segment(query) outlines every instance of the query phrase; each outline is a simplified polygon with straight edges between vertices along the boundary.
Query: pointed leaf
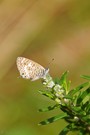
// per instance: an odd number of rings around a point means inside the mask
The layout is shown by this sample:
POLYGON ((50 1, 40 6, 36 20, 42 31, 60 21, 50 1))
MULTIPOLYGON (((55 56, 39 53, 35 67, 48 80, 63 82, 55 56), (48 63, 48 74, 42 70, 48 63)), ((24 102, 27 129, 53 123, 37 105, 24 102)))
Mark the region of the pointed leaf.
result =
POLYGON ((60 135, 66 135, 70 130, 67 125, 59 134, 60 135))
POLYGON ((89 115, 84 115, 86 116, 82 117, 82 120, 87 121, 88 124, 88 120, 90 124, 90 114, 87 114, 89 115))
POLYGON ((52 99, 54 98, 54 96, 51 92, 45 91, 40 91, 39 89, 39 93, 43 95, 52 99))
POLYGON ((69 92, 69 95, 73 96, 75 94, 80 90, 89 85, 89 82, 86 82, 82 84, 73 89, 69 92))
POLYGON ((62 81, 66 80, 68 72, 69 71, 67 71, 63 73, 60 79, 62 81))
POLYGON ((46 125, 54 122, 67 116, 67 114, 65 113, 61 113, 63 114, 60 114, 56 116, 50 118, 40 122, 39 125, 46 125))
POLYGON ((90 100, 89 98, 88 104, 86 106, 86 112, 89 113, 90 113, 90 100))
POLYGON ((85 79, 90 80, 90 76, 85 75, 81 75, 81 77, 85 79))
POLYGON ((77 101, 77 104, 79 104, 83 101, 85 97, 90 95, 90 88, 88 88, 88 89, 82 92, 77 101))
POLYGON ((81 106, 77 107, 75 106, 73 106, 71 107, 72 111, 79 112, 81 111, 81 106))
POLYGON ((61 105, 57 104, 53 106, 48 106, 48 107, 43 109, 39 109, 39 112, 45 112, 53 110, 59 107, 61 105))
POLYGON ((70 90, 71 82, 72 81, 68 81, 67 84, 67 90, 70 90))
POLYGON ((89 107, 86 107, 89 105, 90 107, 90 101, 85 102, 82 106, 82 109, 85 110, 89 107))
MULTIPOLYGON (((63 73, 60 79, 62 87, 67 91, 68 90, 67 86, 68 88, 66 79, 67 77, 68 71, 64 72, 66 73, 63 73)), ((70 85, 69 83, 68 85, 70 85)))
POLYGON ((68 132, 74 130, 72 129, 76 129, 75 128, 74 124, 70 124, 66 126, 59 134, 60 135, 66 135, 68 132))

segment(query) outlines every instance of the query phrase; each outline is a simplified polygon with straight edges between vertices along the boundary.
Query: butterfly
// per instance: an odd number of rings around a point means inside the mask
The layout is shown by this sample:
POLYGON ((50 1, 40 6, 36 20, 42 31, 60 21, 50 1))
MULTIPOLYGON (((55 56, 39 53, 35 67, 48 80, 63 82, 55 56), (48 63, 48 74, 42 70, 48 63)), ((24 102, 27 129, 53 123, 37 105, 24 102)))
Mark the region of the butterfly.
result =
POLYGON ((22 57, 18 57, 16 61, 17 67, 21 77, 26 79, 30 79, 32 81, 39 80, 37 79, 43 78, 48 74, 49 70, 49 68, 45 68, 39 64, 29 59, 22 57))

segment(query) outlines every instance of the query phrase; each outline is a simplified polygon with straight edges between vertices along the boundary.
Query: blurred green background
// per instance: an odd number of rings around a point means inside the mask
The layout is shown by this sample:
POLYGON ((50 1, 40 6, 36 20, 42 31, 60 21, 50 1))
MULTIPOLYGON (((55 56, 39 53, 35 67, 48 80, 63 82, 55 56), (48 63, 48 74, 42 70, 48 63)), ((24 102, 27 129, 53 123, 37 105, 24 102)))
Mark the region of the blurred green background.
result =
MULTIPOLYGON (((33 82, 21 78, 17 78, 19 75, 16 65, 16 58, 19 56, 23 56, 27 58, 31 59, 41 64, 42 66, 47 67, 52 58, 54 58, 53 62, 50 66, 50 73, 53 78, 59 77, 64 71, 69 70, 69 78, 72 82, 72 88, 85 80, 80 78, 80 74, 90 75, 90 0, 38 0, 0 0, 0 135, 58 135, 60 130, 65 127, 66 123, 62 120, 56 122, 52 124, 45 126, 38 126, 37 124, 41 121, 49 117, 59 114, 59 109, 52 112, 44 113, 39 113, 38 110, 39 109, 55 103, 45 97, 41 96, 37 91, 44 88, 40 80, 33 82)), ((72 135, 72 133, 69 134, 72 135)))

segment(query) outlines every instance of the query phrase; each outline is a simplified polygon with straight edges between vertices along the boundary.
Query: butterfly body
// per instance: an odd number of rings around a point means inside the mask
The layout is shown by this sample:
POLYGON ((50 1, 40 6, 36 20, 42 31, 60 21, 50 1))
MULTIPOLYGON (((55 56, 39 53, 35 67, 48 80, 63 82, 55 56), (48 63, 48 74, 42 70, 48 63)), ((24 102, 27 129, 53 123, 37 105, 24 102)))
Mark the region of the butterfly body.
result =
POLYGON ((20 75, 22 78, 29 79, 33 81, 37 80, 38 79, 43 78, 48 74, 49 70, 48 67, 46 70, 44 67, 37 63, 29 59, 22 57, 18 57, 16 63, 17 63, 17 67, 20 73, 20 75))

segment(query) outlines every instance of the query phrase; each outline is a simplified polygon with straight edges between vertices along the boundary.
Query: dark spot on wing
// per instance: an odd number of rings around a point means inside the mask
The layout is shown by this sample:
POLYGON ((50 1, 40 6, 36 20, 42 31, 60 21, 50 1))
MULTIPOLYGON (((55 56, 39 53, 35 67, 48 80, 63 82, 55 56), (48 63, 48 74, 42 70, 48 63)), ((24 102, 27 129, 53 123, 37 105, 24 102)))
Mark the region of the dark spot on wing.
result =
POLYGON ((24 75, 24 73, 21 74, 24 75))
POLYGON ((28 70, 30 70, 30 67, 28 67, 28 70))
POLYGON ((32 67, 36 66, 34 65, 36 64, 32 64, 32 67))
POLYGON ((24 62, 24 65, 26 65, 26 62, 24 62))

